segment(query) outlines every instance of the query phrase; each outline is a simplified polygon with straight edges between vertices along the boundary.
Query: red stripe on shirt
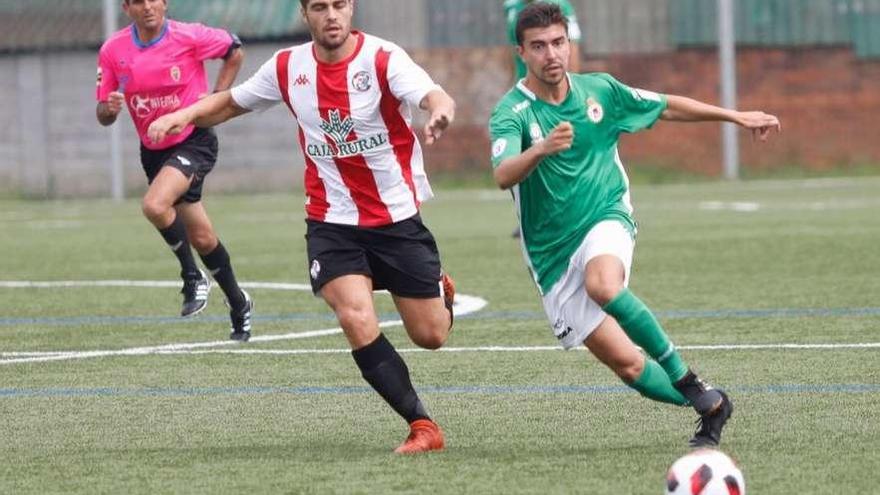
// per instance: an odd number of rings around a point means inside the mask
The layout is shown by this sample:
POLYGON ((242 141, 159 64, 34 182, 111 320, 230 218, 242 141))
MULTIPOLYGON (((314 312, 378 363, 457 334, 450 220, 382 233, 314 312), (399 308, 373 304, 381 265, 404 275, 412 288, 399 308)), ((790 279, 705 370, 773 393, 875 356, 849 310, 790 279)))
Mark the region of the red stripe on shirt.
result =
POLYGON ((401 170, 404 179, 412 193, 414 202, 418 208, 419 204, 413 178, 412 165, 412 157, 415 144, 415 135, 400 112, 400 102, 391 91, 388 79, 388 66, 391 52, 380 49, 377 53, 375 62, 377 74, 381 92, 380 113, 389 132, 389 140, 401 170))
MULTIPOLYGON (((362 227, 373 227, 391 224, 393 221, 388 208, 381 198, 375 178, 362 154, 343 157, 335 156, 334 161, 345 184, 348 188, 359 213, 358 225, 362 227)), ((348 61, 334 65, 318 63, 317 78, 317 89, 319 113, 324 122, 331 123, 331 112, 338 112, 338 122, 343 123, 350 117, 351 113, 348 84, 348 61)), ((325 133, 326 140, 337 155, 338 151, 335 139, 325 133)), ((343 140, 350 141, 359 139, 353 128, 343 140)))
POLYGON ((314 162, 305 151, 306 149, 305 134, 300 126, 298 130, 300 145, 304 155, 306 164, 304 175, 304 182, 307 196, 306 213, 309 219, 320 221, 324 221, 329 207, 326 197, 326 191, 323 181, 319 176, 316 164, 314 162))
POLYGON ((281 95, 284 101, 292 113, 296 118, 296 113, 293 108, 291 103, 289 91, 289 62, 291 55, 291 50, 284 50, 277 55, 276 62, 276 73, 281 95))
MULTIPOLYGON (((308 200, 306 206, 306 214, 311 220, 324 221, 329 205, 326 199, 326 190, 323 182, 319 176, 316 165, 306 152, 305 136, 301 126, 298 126, 298 134, 300 145, 303 151, 306 164, 304 174, 304 181, 305 189, 308 200)), ((289 91, 289 61, 291 54, 291 50, 285 50, 278 54, 276 61, 276 69, 278 82, 282 97, 294 116, 297 117, 296 113, 292 106, 289 91)))

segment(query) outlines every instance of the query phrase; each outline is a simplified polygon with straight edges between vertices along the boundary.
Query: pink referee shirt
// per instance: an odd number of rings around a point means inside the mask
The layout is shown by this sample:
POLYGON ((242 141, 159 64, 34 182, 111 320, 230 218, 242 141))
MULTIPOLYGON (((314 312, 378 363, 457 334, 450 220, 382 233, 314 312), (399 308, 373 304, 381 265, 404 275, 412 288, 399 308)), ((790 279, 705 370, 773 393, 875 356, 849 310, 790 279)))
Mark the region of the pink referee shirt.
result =
POLYGON ((190 126, 179 135, 169 136, 160 143, 152 143, 147 136, 148 127, 156 118, 192 104, 208 91, 207 77, 203 61, 225 57, 235 41, 227 31, 202 25, 167 20, 158 38, 145 44, 140 41, 134 24, 117 32, 103 44, 99 52, 96 97, 99 102, 106 102, 111 92, 118 91, 124 94, 127 106, 143 145, 152 150, 166 149, 183 141, 193 132, 194 127, 190 126))

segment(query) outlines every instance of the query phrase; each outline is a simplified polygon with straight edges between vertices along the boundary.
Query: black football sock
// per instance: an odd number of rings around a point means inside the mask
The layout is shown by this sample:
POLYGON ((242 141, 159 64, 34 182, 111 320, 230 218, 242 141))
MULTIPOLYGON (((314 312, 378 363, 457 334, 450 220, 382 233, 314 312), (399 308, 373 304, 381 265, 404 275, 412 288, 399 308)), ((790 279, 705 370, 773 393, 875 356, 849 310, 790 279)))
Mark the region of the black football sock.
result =
POLYGON ((380 334, 376 340, 362 348, 352 351, 353 357, 361 371, 363 377, 395 411, 409 423, 421 419, 430 419, 411 383, 408 368, 403 360, 383 334, 380 334))
POLYGON ((202 255, 201 259, 226 296, 231 309, 236 310, 240 310, 245 307, 246 302, 243 294, 238 284, 231 265, 230 257, 222 243, 218 239, 218 243, 215 249, 207 255, 202 255))
POLYGON ((171 225, 163 229, 157 229, 172 251, 178 259, 181 266, 181 277, 184 279, 195 279, 199 278, 199 271, 187 238, 184 224, 179 215, 175 215, 175 218, 171 225))

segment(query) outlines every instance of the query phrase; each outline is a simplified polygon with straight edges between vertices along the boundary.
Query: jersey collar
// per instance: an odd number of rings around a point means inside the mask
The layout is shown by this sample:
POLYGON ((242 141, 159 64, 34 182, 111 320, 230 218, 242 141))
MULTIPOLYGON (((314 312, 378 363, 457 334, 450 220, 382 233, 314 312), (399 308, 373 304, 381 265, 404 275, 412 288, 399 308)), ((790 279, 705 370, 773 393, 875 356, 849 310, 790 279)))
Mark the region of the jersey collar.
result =
POLYGON ((156 44, 162 40, 166 34, 168 29, 168 21, 167 17, 164 21, 162 29, 158 37, 146 43, 142 42, 139 36, 136 24, 132 23, 132 38, 135 45, 142 49, 150 47, 156 44))
POLYGON ((313 58, 318 65, 326 67, 343 67, 347 65, 358 56, 364 44, 366 36, 364 33, 357 30, 351 30, 350 35, 354 35, 358 37, 357 42, 354 52, 346 58, 337 62, 331 63, 324 62, 319 59, 313 41, 312 43, 311 50, 313 58))
MULTIPOLYGON (((536 95, 530 89, 526 87, 524 77, 517 82, 516 87, 517 89, 532 101, 537 101, 538 99, 536 95)), ((573 87, 570 73, 566 72, 566 77, 569 83, 569 92, 571 92, 573 87)))

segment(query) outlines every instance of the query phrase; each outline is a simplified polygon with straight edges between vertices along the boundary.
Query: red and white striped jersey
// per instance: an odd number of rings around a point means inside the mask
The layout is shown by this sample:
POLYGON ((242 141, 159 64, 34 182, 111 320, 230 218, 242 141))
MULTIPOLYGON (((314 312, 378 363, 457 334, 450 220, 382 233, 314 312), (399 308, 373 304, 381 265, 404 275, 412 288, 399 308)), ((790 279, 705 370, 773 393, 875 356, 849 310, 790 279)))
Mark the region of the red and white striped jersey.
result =
POLYGON ((288 105, 299 125, 299 139, 305 158, 306 211, 308 218, 328 223, 374 227, 386 225, 409 218, 416 214, 420 203, 433 197, 424 168, 422 152, 411 126, 411 107, 417 107, 428 92, 439 88, 422 68, 415 64, 404 50, 393 43, 352 30, 358 41, 356 51, 345 60, 332 64, 317 61, 312 42, 279 51, 248 80, 232 90, 232 97, 239 106, 251 110, 263 110, 283 100, 288 105))

